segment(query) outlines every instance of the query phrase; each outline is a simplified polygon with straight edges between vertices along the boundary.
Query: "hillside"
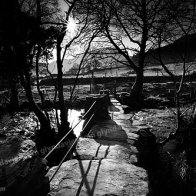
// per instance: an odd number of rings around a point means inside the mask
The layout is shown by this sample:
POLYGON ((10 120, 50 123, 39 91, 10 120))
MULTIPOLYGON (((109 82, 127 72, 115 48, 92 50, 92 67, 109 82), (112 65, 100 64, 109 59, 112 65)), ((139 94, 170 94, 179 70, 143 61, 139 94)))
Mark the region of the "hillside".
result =
MULTIPOLYGON (((180 38, 173 43, 165 46, 160 49, 162 59, 165 64, 180 63, 182 62, 182 58, 185 54, 186 56, 186 62, 191 62, 195 61, 196 55, 196 33, 194 34, 188 35, 186 38, 185 36, 180 38)), ((158 55, 159 51, 159 49, 155 49, 155 50, 148 51, 147 54, 146 63, 151 64, 158 65, 160 64, 158 55)), ((135 61, 137 58, 137 56, 135 56, 134 59, 135 61)))
MULTIPOLYGON (((73 65, 74 64, 73 59, 64 59, 63 64, 63 71, 64 73, 68 71, 73 65)), ((49 71, 53 74, 57 74, 57 70, 56 61, 54 61, 50 63, 48 67, 49 67, 49 71)))
MULTIPOLYGON (((160 49, 162 58, 164 63, 169 65, 170 69, 172 70, 176 69, 173 63, 181 65, 182 61, 182 57, 186 48, 186 55, 187 53, 186 62, 193 62, 196 57, 196 33, 186 36, 188 37, 182 37, 177 40, 173 43, 165 46, 160 49)), ((106 48, 102 48, 92 52, 97 53, 96 61, 97 61, 100 67, 95 67, 95 72, 93 73, 97 76, 122 76, 128 75, 128 72, 132 73, 133 71, 129 67, 125 65, 127 61, 125 59, 122 55, 120 55, 114 50, 106 48), (120 61, 125 63, 125 64, 119 63, 114 61, 113 57, 116 57, 120 61), (111 53, 109 58, 105 58, 104 53, 111 53)), ((63 63, 63 71, 65 75, 75 75, 78 69, 77 65, 79 64, 82 58, 82 55, 80 55, 76 58, 72 59, 65 59, 63 63)), ((146 66, 147 64, 146 70, 153 69, 157 67, 160 70, 162 70, 159 59, 158 55, 159 51, 157 48, 146 53, 147 57, 146 58, 146 66)), ((82 69, 81 72, 84 77, 91 74, 90 66, 91 68, 94 61, 90 60, 90 54, 88 57, 89 59, 86 64, 82 69)), ((57 74, 56 63, 55 61, 49 65, 49 69, 53 74, 57 74)), ((137 54, 131 59, 137 64, 138 58, 137 54)), ((181 66, 178 66, 178 69, 181 73, 181 66)), ((191 65, 191 71, 194 65, 191 65)), ((161 74, 160 72, 156 74, 161 74)))
MULTIPOLYGON (((95 70, 102 71, 110 69, 110 70, 115 69, 122 67, 123 68, 127 66, 123 64, 115 61, 114 58, 118 59, 118 61, 126 63, 127 62, 123 56, 118 54, 117 51, 106 48, 101 48, 103 49, 99 49, 90 52, 93 54, 88 54, 86 58, 85 63, 82 67, 81 73, 86 74, 90 73, 93 66, 95 70), (106 57, 106 53, 110 54, 109 55, 109 57, 106 57), (94 58, 96 52, 97 56, 95 57, 94 58)), ((82 54, 72 59, 65 59, 63 62, 63 73, 67 75, 74 74, 76 74, 78 70, 78 66, 83 56, 83 54, 82 54)), ((53 62, 49 64, 49 69, 52 74, 57 74, 57 72, 56 61, 53 61, 53 62)))

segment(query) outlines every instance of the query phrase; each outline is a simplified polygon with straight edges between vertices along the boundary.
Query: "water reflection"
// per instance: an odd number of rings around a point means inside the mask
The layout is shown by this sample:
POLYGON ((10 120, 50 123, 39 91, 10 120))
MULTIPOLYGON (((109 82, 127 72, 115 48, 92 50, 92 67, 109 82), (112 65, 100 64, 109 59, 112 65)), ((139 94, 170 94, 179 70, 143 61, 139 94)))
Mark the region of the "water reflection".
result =
MULTIPOLYGON (((68 112, 68 120, 70 124, 71 128, 73 127, 79 122, 81 115, 84 111, 84 109, 77 110, 73 109, 69 109, 68 112)), ((83 125, 84 121, 83 119, 74 129, 74 134, 78 137, 80 133, 82 130, 83 125)))

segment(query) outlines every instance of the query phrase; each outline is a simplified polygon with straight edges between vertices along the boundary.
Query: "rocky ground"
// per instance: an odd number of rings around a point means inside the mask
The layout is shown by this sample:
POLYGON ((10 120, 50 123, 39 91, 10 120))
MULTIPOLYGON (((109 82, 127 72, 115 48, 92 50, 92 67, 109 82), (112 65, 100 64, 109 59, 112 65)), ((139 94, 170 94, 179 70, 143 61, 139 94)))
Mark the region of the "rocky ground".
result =
POLYGON ((36 145, 34 141, 35 136, 35 129, 37 128, 36 117, 31 113, 21 113, 13 116, 5 115, 1 118, 0 131, 0 188, 0 195, 14 195, 18 196, 25 195, 43 194, 47 192, 47 177, 45 179, 46 165, 38 155, 36 149, 36 145), (32 189, 29 188, 32 187, 32 189))
MULTIPOLYGON (((11 196, 13 192, 17 193, 17 189, 21 183, 27 182, 26 186, 32 185, 32 181, 35 177, 40 180, 34 186, 36 190, 29 193, 29 195, 34 194, 40 187, 40 182, 45 180, 43 169, 46 166, 38 156, 35 146, 35 131, 39 126, 36 118, 32 112, 21 112, 12 116, 4 113, 0 118, 0 171, 0 195, 4 193, 4 186, 10 193, 11 196), (34 169, 35 173, 31 174, 34 169), (28 177, 29 181, 26 180, 28 177), (34 175, 34 177, 29 177, 34 175)), ((78 155, 83 162, 86 173, 88 170, 88 166, 92 164, 92 173, 96 168, 103 167, 100 176, 106 175, 105 174, 108 169, 107 178, 99 179, 98 186, 103 186, 103 190, 109 189, 107 190, 113 189, 112 195, 118 188, 116 183, 112 184, 108 181, 116 175, 112 168, 108 168, 111 163, 114 164, 119 172, 118 174, 123 187, 129 187, 121 190, 127 194, 131 193, 125 192, 131 187, 135 186, 134 183, 130 184, 121 181, 121 179, 137 178, 139 183, 142 183, 141 190, 144 195, 149 191, 149 184, 152 181, 156 184, 156 180, 151 180, 149 181, 145 179, 149 176, 149 170, 145 168, 138 169, 138 149, 133 146, 130 150, 130 144, 123 144, 119 141, 120 137, 118 134, 118 141, 105 144, 103 140, 101 141, 90 139, 85 144, 87 149, 94 146, 92 150, 93 154, 86 154, 87 151, 84 152, 80 145, 84 143, 85 140, 80 140, 78 150, 78 155), (123 164, 119 165, 118 159, 123 159, 123 164), (99 154, 95 157, 94 155, 99 147, 99 154), (129 172, 128 170, 132 171, 129 177, 127 178, 129 172), (110 150, 107 152, 107 146, 110 146, 110 150), (107 154, 108 159, 103 158, 107 154), (128 169, 125 172, 125 164, 128 169), (129 145, 129 149, 125 146, 129 145), (95 159, 91 162, 91 158, 95 159), (104 184, 106 180, 108 183, 104 184), (129 163, 133 164, 128 166, 129 163)), ((176 126, 175 109, 166 105, 162 107, 141 109, 140 111, 132 111, 126 114, 110 111, 113 118, 116 118, 116 123, 120 125, 132 139, 130 139, 130 143, 137 138, 138 134, 133 134, 139 131, 138 126, 142 129, 145 128, 155 135, 156 142, 160 142, 167 138, 171 132, 175 132, 176 126)), ((168 92, 169 97, 166 97, 163 93, 163 89, 160 91, 160 87, 165 89, 165 85, 161 86, 157 84, 149 85, 146 91, 149 95, 153 97, 153 100, 170 101, 173 95, 172 92, 168 92), (152 91, 154 87, 157 91, 152 91)), ((63 168, 65 167, 72 173, 65 174, 69 176, 75 175, 75 179, 80 177, 78 175, 80 164, 75 158, 74 161, 63 164, 63 168), (71 167, 76 167, 75 173, 71 172, 71 167)), ((175 152, 173 155, 177 156, 181 163, 184 163, 185 157, 182 152, 175 152)), ((184 115, 189 114, 192 110, 191 104, 183 107, 184 115)), ((165 163, 172 162, 167 153, 161 153, 164 156, 165 163)), ((89 178, 91 187, 90 191, 95 191, 95 187, 93 179, 89 178)), ((69 187, 73 184, 72 180, 68 180, 62 187, 69 187)), ((25 186, 18 189, 23 192, 18 192, 18 195, 22 195, 26 190, 25 186)), ((186 169, 186 164, 182 165, 178 168, 186 169)), ((47 192, 49 187, 45 185, 43 190, 47 192)), ((122 195, 123 192, 116 191, 116 195, 122 195)), ((74 183, 82 185, 85 181, 79 182, 74 182, 74 183)), ((135 191, 140 195, 139 191, 136 187, 135 191)), ((169 165, 165 164, 164 167, 172 167, 169 165)), ((126 90, 126 88, 122 86, 121 90, 126 90)), ((60 188, 54 189, 58 192, 60 188)), ((160 177, 159 173, 155 178, 160 177)), ((171 145, 165 147, 169 149, 171 145)), ((131 194, 136 194, 133 191, 131 194)))
MULTIPOLYGON (((122 106, 117 101, 113 100, 113 112, 110 111, 111 120, 97 121, 86 138, 80 138, 75 151, 75 156, 70 160, 64 163, 56 175, 52 180, 50 184, 50 195, 81 195, 85 196, 96 195, 115 195, 119 196, 138 195, 154 195, 152 196, 179 195, 184 196, 186 189, 185 180, 187 173, 186 153, 177 148, 177 141, 173 140, 165 145, 158 144, 156 143, 168 137, 169 133, 175 131, 175 118, 171 115, 172 111, 156 109, 152 110, 147 109, 139 112, 134 112, 125 114, 122 106)), ((47 175, 51 178, 57 167, 52 167, 49 171, 47 175)))

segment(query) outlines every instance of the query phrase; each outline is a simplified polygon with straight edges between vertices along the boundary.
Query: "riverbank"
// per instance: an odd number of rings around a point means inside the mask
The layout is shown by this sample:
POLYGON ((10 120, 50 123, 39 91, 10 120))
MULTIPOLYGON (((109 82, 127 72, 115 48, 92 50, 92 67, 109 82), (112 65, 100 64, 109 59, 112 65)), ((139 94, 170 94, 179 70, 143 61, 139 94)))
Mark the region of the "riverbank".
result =
MULTIPOLYGON (((95 84, 101 84, 113 82, 115 81, 117 83, 134 83, 135 81, 135 75, 131 76, 125 77, 94 77, 93 80, 95 84)), ((145 76, 144 79, 144 83, 159 83, 172 82, 172 78, 169 76, 158 76, 154 75, 152 76, 145 76)), ((81 77, 81 75, 78 79, 78 84, 82 85, 86 85, 91 83, 92 82, 92 78, 90 77, 81 77)), ((55 80, 50 78, 43 78, 40 83, 40 85, 54 86, 55 82, 55 80)), ((75 83, 75 77, 64 77, 63 80, 63 84, 66 85, 71 85, 75 83)), ((196 77, 195 76, 196 74, 194 73, 192 74, 185 77, 187 78, 185 78, 187 82, 190 81, 195 81, 196 77)), ((182 76, 176 76, 176 81, 180 81, 180 80, 182 76)))
MULTIPOLYGON (((176 128, 175 108, 173 107, 175 104, 174 96, 175 90, 172 83, 154 83, 150 84, 144 84, 144 92, 149 100, 149 106, 138 111, 139 110, 125 112, 126 107, 122 106, 124 111, 122 115, 111 110, 111 115, 117 118, 117 124, 124 123, 123 129, 125 129, 128 134, 131 128, 132 133, 139 131, 134 127, 139 126, 144 127, 148 126, 148 130, 155 135, 155 139, 158 143, 162 142, 169 137, 169 135, 175 132, 176 128)), ((28 107, 25 107, 25 111, 22 111, 12 116, 7 113, 1 116, 0 148, 1 146, 3 150, 5 145, 7 146, 4 156, 2 163, 13 164, 10 168, 14 168, 13 175, 16 171, 15 179, 17 182, 21 175, 25 175, 28 174, 24 172, 17 173, 17 168, 23 168, 23 160, 25 164, 31 165, 31 161, 25 162, 26 159, 25 156, 29 150, 35 153, 32 157, 37 156, 36 160, 40 160, 39 164, 45 167, 46 165, 40 159, 35 147, 35 132, 39 127, 37 120, 34 114, 28 111, 28 107), (9 156, 8 150, 12 150, 9 145, 13 146, 14 149, 17 143, 18 152, 13 151, 12 154, 16 161, 14 162, 8 157, 6 158, 7 153, 9 156), (26 149, 23 154, 19 153, 21 149, 26 149), (19 160, 18 157, 25 157, 19 160)), ((183 115, 189 116, 192 104, 194 101, 194 97, 191 91, 195 84, 193 82, 192 86, 184 84, 180 102, 182 106, 183 115)), ((81 98, 83 105, 88 94, 89 86, 82 85, 77 88, 76 94, 76 98, 81 104, 80 100, 81 98)), ((163 150, 164 162, 162 166, 167 169, 173 167, 173 159, 165 152, 163 147, 163 150), (166 163, 169 162, 169 165, 166 163)), ((182 150, 181 152, 172 150, 172 156, 182 162, 180 163, 185 163, 186 159, 182 150)), ((117 94, 123 92, 128 92, 130 87, 126 82, 117 87, 117 94)), ((47 101, 50 101, 54 95, 54 89, 48 86, 47 95, 47 101)), ((68 102, 70 93, 69 91, 70 87, 68 86, 64 86, 65 90, 65 94, 68 102)), ((171 150, 171 146, 177 147, 179 143, 173 140, 166 148, 171 150)), ((5 172, 1 171, 1 178, 6 188, 5 172)), ((34 94, 35 99, 39 101, 38 95, 35 89, 34 94)), ((180 165, 182 169, 186 169, 186 165, 180 165)), ((162 176, 164 183, 167 177, 168 176, 162 176)), ((51 122, 55 128, 56 121, 51 122)), ((76 122, 70 121, 70 125, 76 123, 76 122)), ((80 108, 84 106, 79 103, 80 108)), ((147 154, 145 159, 149 158, 147 154)), ((156 188, 156 179, 154 185, 156 188)), ((145 142, 145 138, 143 138, 143 142, 145 142)), ((159 178, 159 174, 157 174, 157 178, 159 178)), ((11 176, 13 174, 8 172, 11 176)), ((30 176, 34 174, 29 173, 30 176)), ((80 114, 76 117, 79 118, 80 114)), ((24 94, 20 94, 24 97, 24 94)), ((38 102, 36 103, 40 104, 42 103, 38 102)), ((23 171, 23 169, 19 170, 23 171)))

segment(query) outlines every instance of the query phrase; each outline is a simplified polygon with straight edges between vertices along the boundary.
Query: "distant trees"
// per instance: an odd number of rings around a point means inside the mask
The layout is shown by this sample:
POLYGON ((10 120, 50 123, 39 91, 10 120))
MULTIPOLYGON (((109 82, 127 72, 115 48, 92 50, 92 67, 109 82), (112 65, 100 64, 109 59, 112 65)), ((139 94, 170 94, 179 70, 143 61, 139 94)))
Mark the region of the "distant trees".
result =
POLYGON ((79 67, 79 64, 75 63, 67 72, 69 74, 76 75, 78 71, 79 67))

